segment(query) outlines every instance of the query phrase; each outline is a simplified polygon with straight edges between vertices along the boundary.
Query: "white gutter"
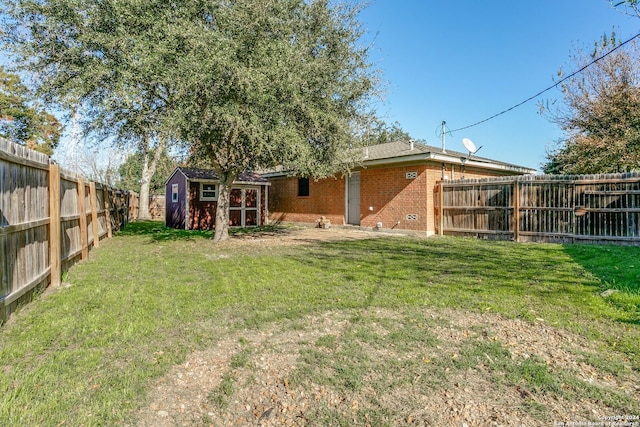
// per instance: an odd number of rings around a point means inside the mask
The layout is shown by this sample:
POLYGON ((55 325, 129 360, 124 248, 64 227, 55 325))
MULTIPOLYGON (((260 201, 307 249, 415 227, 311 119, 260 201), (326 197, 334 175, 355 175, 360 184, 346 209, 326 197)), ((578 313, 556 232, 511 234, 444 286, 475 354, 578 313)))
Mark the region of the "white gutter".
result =
MULTIPOLYGON (((430 152, 424 152, 416 154, 396 157, 383 158, 372 160, 368 160, 364 159, 361 166, 365 167, 369 166, 392 165, 413 162, 422 162, 431 160, 441 163, 457 164, 462 165, 462 161, 460 156, 456 156, 449 154, 442 154, 430 152)), ((536 170, 515 165, 511 165, 471 159, 465 161, 465 166, 471 166, 494 170, 516 172, 527 174, 535 174, 536 170)), ((279 171, 277 172, 271 172, 262 174, 263 177, 270 178, 289 176, 289 172, 279 171)))
MULTIPOLYGON (((535 174, 536 170, 528 168, 512 165, 498 163, 494 163, 489 161, 474 160, 473 158, 470 158, 464 162, 465 167, 469 166, 473 166, 488 169, 496 170, 517 172, 529 174, 535 174)), ((462 165, 463 162, 460 157, 456 157, 449 155, 445 155, 431 152, 429 158, 439 162, 453 163, 462 165)))
POLYGON ((264 186, 269 186, 272 184, 268 181, 264 182, 242 181, 235 181, 231 184, 234 185, 246 185, 257 186, 261 186, 266 185, 264 186))
MULTIPOLYGON (((246 185, 257 186, 266 185, 270 186, 271 184, 270 182, 266 181, 257 182, 251 181, 233 181, 231 185, 235 185, 237 186, 242 185, 246 185)), ((205 179, 193 178, 195 179, 190 179, 191 181, 201 183, 211 183, 220 184, 220 180, 218 179, 205 179)))
POLYGON ((384 165, 402 163, 420 161, 425 161, 430 159, 429 153, 421 153, 407 156, 377 159, 373 160, 368 160, 363 162, 363 166, 369 166, 384 165))

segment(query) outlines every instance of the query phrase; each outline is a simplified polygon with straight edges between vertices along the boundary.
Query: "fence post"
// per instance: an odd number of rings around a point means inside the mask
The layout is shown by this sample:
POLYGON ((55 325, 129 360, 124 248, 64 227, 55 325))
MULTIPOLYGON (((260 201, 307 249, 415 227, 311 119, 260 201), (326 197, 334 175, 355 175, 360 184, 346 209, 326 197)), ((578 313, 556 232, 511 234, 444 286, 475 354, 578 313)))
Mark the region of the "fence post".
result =
POLYGON ((95 182, 91 181, 90 184, 90 195, 91 213, 92 223, 93 243, 93 247, 99 247, 99 236, 97 208, 97 197, 96 193, 95 182))
POLYGON ((53 287, 60 285, 61 277, 61 227, 60 204, 60 169, 58 164, 49 164, 49 246, 50 268, 50 283, 53 287))
POLYGON ((520 207, 520 196, 519 181, 516 177, 514 180, 513 196, 514 198, 514 207, 513 211, 514 219, 513 223, 514 225, 514 241, 517 242, 519 241, 520 221, 520 217, 519 213, 520 207))
POLYGON ((88 246, 86 205, 85 200, 85 186, 84 181, 80 176, 77 180, 78 191, 78 203, 79 217, 80 235, 82 252, 81 259, 85 261, 88 257, 88 246))
POLYGON ((444 200, 443 183, 442 179, 439 183, 439 235, 442 236, 443 234, 444 222, 444 218, 443 214, 444 210, 444 200))
POLYGON ((112 236, 111 211, 110 213, 111 205, 110 201, 111 195, 110 190, 105 186, 103 189, 104 208, 105 212, 105 221, 107 233, 107 238, 111 238, 112 236))

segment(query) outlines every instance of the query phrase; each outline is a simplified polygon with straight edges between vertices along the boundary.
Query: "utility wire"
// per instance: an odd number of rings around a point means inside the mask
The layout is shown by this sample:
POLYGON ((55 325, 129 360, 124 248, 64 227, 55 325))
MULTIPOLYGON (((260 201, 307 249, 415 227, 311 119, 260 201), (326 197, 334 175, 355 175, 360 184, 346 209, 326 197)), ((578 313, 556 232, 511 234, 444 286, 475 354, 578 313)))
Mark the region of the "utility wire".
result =
POLYGON ((486 122, 506 113, 538 97, 544 93, 556 87, 565 81, 580 73, 589 67, 635 39, 640 37, 640 32, 638 34, 623 42, 581 68, 568 75, 552 85, 519 103, 487 118, 469 125, 449 131, 447 133, 452 133, 470 128, 486 122))

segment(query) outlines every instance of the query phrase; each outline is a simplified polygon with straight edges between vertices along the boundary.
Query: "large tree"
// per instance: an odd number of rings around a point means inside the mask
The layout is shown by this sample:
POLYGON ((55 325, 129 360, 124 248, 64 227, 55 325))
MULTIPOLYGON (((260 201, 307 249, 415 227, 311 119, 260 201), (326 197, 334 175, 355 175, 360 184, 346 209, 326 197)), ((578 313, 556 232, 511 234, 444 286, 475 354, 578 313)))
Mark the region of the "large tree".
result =
MULTIPOLYGON (((142 184, 142 180, 145 168, 145 157, 143 153, 135 152, 128 156, 124 162, 118 168, 119 177, 118 186, 120 188, 131 190, 136 192, 140 192, 142 184)), ((149 192, 153 194, 158 193, 164 193, 165 189, 165 182, 173 171, 177 165, 176 161, 169 156, 166 151, 160 153, 157 163, 156 172, 150 180, 149 188, 149 192)))
POLYGON ((628 15, 640 17, 640 13, 639 0, 609 0, 610 4, 615 8, 621 10, 628 15))
POLYGON ((216 170, 220 179, 215 240, 228 238, 228 214, 230 187, 241 171, 279 166, 297 174, 320 177, 348 169, 356 160, 348 155, 362 140, 353 134, 367 118, 366 104, 376 89, 376 74, 368 62, 368 47, 360 44, 362 31, 357 18, 359 6, 320 0, 195 0, 175 3, 159 0, 3 0, 12 19, 8 23, 10 44, 21 55, 27 68, 39 74, 41 90, 53 100, 75 99, 97 113, 95 123, 126 123, 128 129, 146 129, 177 136, 186 144, 191 156, 204 157, 216 170), (139 111, 143 111, 144 125, 137 127, 139 111))
MULTIPOLYGON (((550 110, 551 119, 560 126, 564 134, 564 139, 558 147, 547 154, 547 163, 542 167, 546 173, 574 174, 585 174, 623 172, 640 169, 640 61, 640 48, 634 41, 605 56, 588 67, 578 74, 562 83, 561 87, 564 99, 561 107, 550 110)), ((604 38, 596 44, 593 50, 586 53, 579 49, 571 58, 576 67, 582 67, 603 56, 618 44, 615 35, 604 38)))
POLYGON ((84 133, 109 142, 100 144, 103 156, 107 151, 133 148, 143 156, 144 162, 140 192, 140 218, 148 217, 149 187, 159 157, 166 149, 166 142, 176 132, 166 124, 167 104, 170 98, 170 80, 162 78, 164 64, 161 57, 164 51, 162 34, 155 31, 158 23, 163 23, 165 16, 155 13, 155 2, 115 1, 98 2, 65 0, 37 1, 0 1, 7 13, 3 24, 6 29, 4 40, 13 51, 24 71, 32 73, 39 93, 46 100, 72 117, 83 116, 82 125, 84 133))
POLYGON ((8 139, 49 155, 52 154, 59 141, 62 127, 57 118, 37 103, 33 95, 23 83, 18 75, 6 71, 4 67, 0 66, 0 137, 8 139))
POLYGON ((366 116, 363 111, 364 103, 375 88, 375 80, 367 61, 367 49, 359 45, 361 33, 357 20, 358 8, 322 0, 238 0, 231 2, 209 2, 180 30, 189 35, 181 45, 183 61, 191 65, 176 96, 182 114, 177 119, 184 138, 192 143, 192 156, 209 158, 220 179, 215 240, 227 238, 229 195, 231 184, 242 170, 280 166, 296 174, 319 178, 336 172, 340 168, 347 169, 353 164, 348 155, 362 141, 354 136, 354 130, 366 116))

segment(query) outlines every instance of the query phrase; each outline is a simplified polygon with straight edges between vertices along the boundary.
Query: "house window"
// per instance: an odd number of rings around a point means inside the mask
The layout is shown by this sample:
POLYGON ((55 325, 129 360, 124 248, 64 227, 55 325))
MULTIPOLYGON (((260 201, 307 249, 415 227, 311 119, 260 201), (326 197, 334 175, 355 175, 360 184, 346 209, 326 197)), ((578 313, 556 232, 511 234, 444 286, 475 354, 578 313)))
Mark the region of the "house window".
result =
POLYGON ((177 184, 172 184, 171 191, 171 199, 173 203, 177 203, 178 201, 178 197, 179 185, 177 184))
POLYGON ((200 183, 200 201, 217 201, 217 184, 207 183, 200 183))
POLYGON ((298 196, 302 197, 303 196, 309 196, 309 178, 298 178, 298 196))

